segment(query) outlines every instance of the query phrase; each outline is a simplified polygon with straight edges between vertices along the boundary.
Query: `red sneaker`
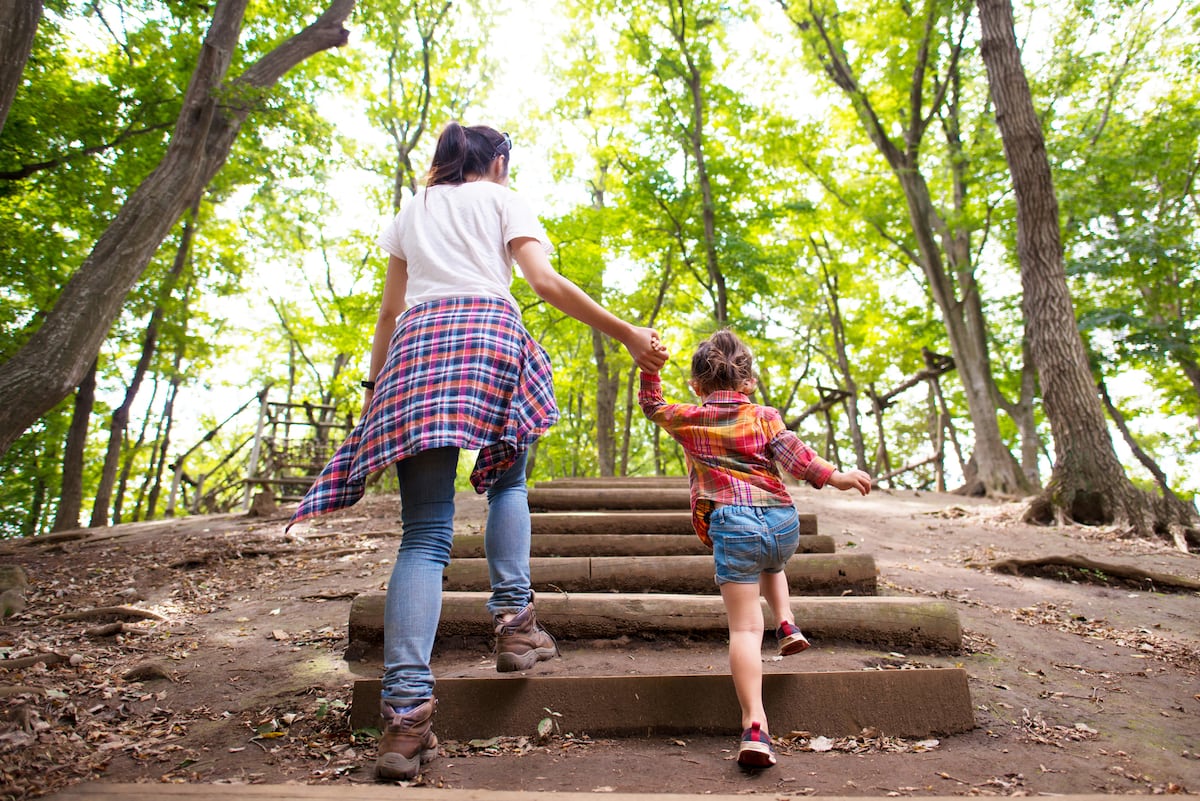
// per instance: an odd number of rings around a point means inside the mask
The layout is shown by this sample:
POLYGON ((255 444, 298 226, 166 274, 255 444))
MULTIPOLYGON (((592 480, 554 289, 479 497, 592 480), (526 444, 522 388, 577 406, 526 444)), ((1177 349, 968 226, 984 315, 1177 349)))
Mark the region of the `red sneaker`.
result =
POLYGON ((798 653, 808 648, 810 644, 797 626, 785 620, 776 631, 779 655, 784 656, 798 653))
POLYGON ((742 734, 737 761, 740 767, 759 769, 767 768, 776 764, 776 758, 771 744, 770 735, 762 730, 760 722, 754 722, 742 734))

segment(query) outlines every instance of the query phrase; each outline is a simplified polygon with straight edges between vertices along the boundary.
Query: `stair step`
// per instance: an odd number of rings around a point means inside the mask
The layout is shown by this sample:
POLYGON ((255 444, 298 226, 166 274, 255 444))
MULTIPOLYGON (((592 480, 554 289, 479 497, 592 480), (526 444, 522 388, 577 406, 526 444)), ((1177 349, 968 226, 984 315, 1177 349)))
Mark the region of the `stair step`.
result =
POLYGON ((546 488, 624 488, 689 487, 689 480, 687 476, 645 476, 641 477, 612 477, 608 478, 584 477, 561 477, 537 482, 536 486, 546 488))
MULTIPOLYGON (((486 678, 439 678, 435 689, 440 703, 434 725, 439 738, 462 741, 504 735, 535 735, 539 721, 552 711, 561 731, 594 736, 624 736, 738 734, 740 712, 729 674, 550 677, 494 674, 486 678)), ((849 736, 871 727, 890 737, 924 737, 965 732, 975 727, 965 670, 958 668, 924 668, 907 670, 875 670, 765 674, 763 678, 763 699, 773 732, 805 731, 828 736, 849 736)), ((380 681, 366 679, 355 682, 351 713, 351 729, 379 727, 380 681)))
MULTIPOLYGON (((616 556, 661 556, 704 555, 711 561, 711 550, 690 531, 687 535, 667 534, 591 534, 584 536, 577 534, 533 534, 531 541, 531 557, 616 556)), ((451 553, 452 559, 485 557, 484 535, 455 533, 451 553)), ((801 535, 796 554, 832 554, 836 551, 833 537, 826 535, 801 535)))
MULTIPOLYGON (((727 631, 727 619, 720 596, 624 593, 547 593, 536 597, 538 619, 558 638, 577 639, 604 638, 663 633, 718 636, 727 631)), ((938 651, 961 649, 961 627, 955 606, 941 599, 896 597, 799 597, 791 600, 797 624, 810 637, 938 651)), ((443 637, 459 635, 490 636, 492 623, 485 609, 488 592, 444 592, 438 634, 443 637)), ((357 595, 350 607, 347 658, 377 651, 382 645, 385 593, 374 592, 357 595)))
MULTIPOLYGON (((714 565, 711 555, 683 555, 679 556, 623 556, 533 557, 530 561, 532 585, 535 592, 635 592, 720 594, 714 579, 714 565)), ((785 571, 792 595, 875 595, 877 572, 873 555, 863 554, 800 554, 788 560, 785 571)), ((488 563, 485 558, 452 559, 445 570, 443 589, 457 591, 485 590, 490 588, 488 563)))
MULTIPOLYGON (((534 535, 550 534, 573 535, 686 535, 697 539, 686 502, 681 510, 637 511, 603 511, 540 512, 531 514, 531 528, 534 535)), ((818 535, 817 515, 813 514, 799 514, 800 536, 818 535)), ((531 507, 536 498, 531 492, 531 507)))
POLYGON ((662 488, 545 488, 539 485, 528 490, 529 509, 536 511, 599 510, 690 510, 690 491, 686 486, 662 488))

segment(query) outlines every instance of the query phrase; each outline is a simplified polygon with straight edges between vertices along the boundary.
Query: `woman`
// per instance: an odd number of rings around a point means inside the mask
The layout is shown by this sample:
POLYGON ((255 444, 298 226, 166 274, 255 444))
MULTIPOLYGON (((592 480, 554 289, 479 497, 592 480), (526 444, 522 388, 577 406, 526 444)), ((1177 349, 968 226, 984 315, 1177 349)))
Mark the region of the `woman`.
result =
POLYGON ((654 330, 633 325, 612 315, 550 265, 547 233, 527 205, 508 186, 511 137, 486 126, 463 127, 453 121, 440 133, 426 184, 396 217, 378 240, 390 256, 373 344, 362 419, 300 505, 291 522, 357 502, 368 474, 396 463, 399 478, 403 535, 387 591, 381 711, 384 727, 376 768, 380 779, 411 779, 436 752, 434 679, 429 664, 441 609, 442 573, 449 560, 453 529, 455 476, 460 448, 480 450, 470 481, 489 501, 485 540, 492 590, 487 608, 493 616, 499 671, 524 670, 558 653, 553 638, 538 625, 534 611, 529 564, 530 528, 524 460, 528 447, 558 419, 547 355, 525 330, 510 288, 514 260, 535 293, 556 308, 622 342, 641 369, 658 371, 667 358, 654 330))

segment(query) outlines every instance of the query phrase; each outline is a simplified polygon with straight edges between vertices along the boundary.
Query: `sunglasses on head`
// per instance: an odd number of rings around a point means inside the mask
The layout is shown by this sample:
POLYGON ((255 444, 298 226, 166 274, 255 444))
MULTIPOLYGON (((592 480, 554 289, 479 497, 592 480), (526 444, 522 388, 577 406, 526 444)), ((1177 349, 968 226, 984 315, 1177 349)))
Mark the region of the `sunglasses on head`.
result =
POLYGON ((506 132, 502 132, 502 141, 496 148, 493 157, 511 154, 512 144, 512 140, 510 134, 506 132))

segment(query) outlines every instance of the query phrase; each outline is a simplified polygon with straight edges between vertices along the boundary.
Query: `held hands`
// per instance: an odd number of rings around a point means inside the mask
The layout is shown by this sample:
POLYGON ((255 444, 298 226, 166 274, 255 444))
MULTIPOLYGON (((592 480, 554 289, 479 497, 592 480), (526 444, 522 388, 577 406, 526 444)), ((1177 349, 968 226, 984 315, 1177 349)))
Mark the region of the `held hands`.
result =
POLYGON ((669 352, 661 342, 656 331, 650 328, 642 327, 634 327, 632 336, 624 343, 627 349, 640 369, 648 373, 658 373, 669 356, 669 352))
POLYGON ((870 493, 872 480, 869 474, 861 470, 856 469, 848 472, 834 471, 827 483, 840 490, 849 490, 856 489, 864 496, 870 493))

